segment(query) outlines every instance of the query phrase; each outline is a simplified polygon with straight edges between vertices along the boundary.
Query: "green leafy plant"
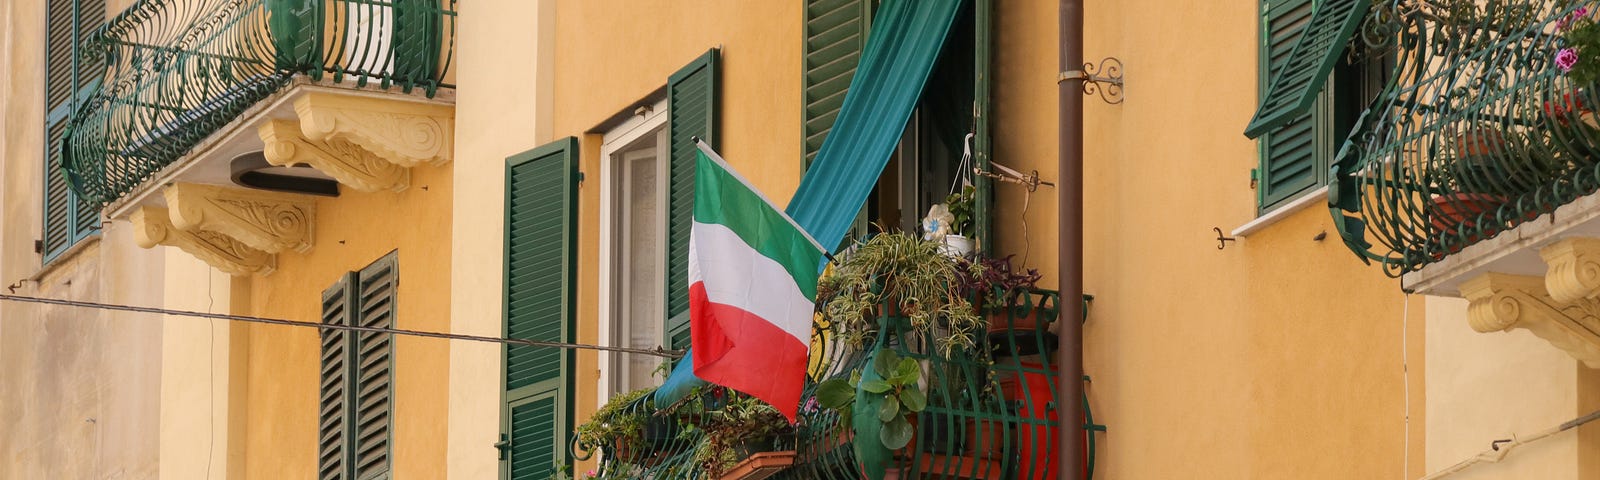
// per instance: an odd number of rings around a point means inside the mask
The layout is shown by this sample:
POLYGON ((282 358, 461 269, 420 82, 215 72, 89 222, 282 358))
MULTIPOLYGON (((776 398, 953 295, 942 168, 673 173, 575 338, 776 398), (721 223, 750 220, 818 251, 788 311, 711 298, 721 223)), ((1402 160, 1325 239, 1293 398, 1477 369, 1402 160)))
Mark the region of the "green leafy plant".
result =
POLYGON ((776 437, 794 433, 794 427, 771 405, 749 396, 740 394, 730 394, 726 404, 721 410, 707 412, 699 418, 696 427, 703 431, 693 453, 693 462, 700 467, 709 478, 717 478, 751 454, 769 449, 776 437))
POLYGON ((641 409, 634 408, 634 404, 654 389, 640 389, 614 395, 607 403, 590 416, 589 420, 574 429, 578 444, 591 448, 607 445, 615 446, 621 444, 637 444, 642 441, 646 424, 650 416, 641 409))
POLYGON ((883 233, 859 244, 819 281, 818 300, 824 315, 841 339, 860 348, 878 329, 875 312, 884 307, 909 319, 912 335, 931 336, 934 344, 947 356, 958 348, 971 348, 975 343, 975 330, 982 326, 982 321, 966 298, 957 291, 958 267, 955 260, 941 253, 941 245, 903 233, 883 233))
POLYGON ((875 357, 872 367, 881 378, 862 379, 861 371, 852 372, 851 379, 835 378, 820 383, 816 390, 816 396, 822 406, 838 412, 840 416, 839 425, 851 425, 856 414, 873 415, 884 426, 879 432, 879 440, 884 447, 893 450, 903 448, 909 444, 915 433, 915 428, 910 422, 910 417, 924 410, 927 405, 927 395, 918 387, 922 374, 920 365, 915 359, 902 357, 892 350, 883 350, 875 357), (882 400, 879 409, 873 412, 854 412, 858 391, 862 394, 879 396, 882 400))
POLYGON ((1586 5, 1575 8, 1568 15, 1556 21, 1556 30, 1561 37, 1560 46, 1555 53, 1554 64, 1578 86, 1593 86, 1600 77, 1600 28, 1590 7, 1586 5))

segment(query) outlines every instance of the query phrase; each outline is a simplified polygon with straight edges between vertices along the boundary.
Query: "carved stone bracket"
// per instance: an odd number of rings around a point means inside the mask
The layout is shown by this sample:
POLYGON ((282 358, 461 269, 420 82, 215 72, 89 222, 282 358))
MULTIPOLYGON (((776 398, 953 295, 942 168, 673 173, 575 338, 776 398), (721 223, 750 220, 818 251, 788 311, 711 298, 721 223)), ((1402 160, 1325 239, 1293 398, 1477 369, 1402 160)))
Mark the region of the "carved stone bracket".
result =
POLYGON ((313 239, 314 201, 301 195, 198 184, 179 183, 167 187, 164 192, 170 211, 170 221, 176 228, 187 231, 211 231, 231 237, 255 249, 274 254, 288 249, 306 253, 311 248, 313 239))
POLYGON ((453 153, 453 106, 322 93, 310 93, 296 100, 294 107, 300 121, 300 128, 306 139, 315 142, 345 141, 359 146, 398 165, 409 167, 422 163, 440 165, 451 161, 453 153))
POLYGON ((171 223, 168 210, 159 207, 143 206, 131 215, 136 243, 144 248, 152 248, 158 245, 174 246, 200 259, 218 270, 234 275, 267 274, 275 270, 275 256, 266 252, 252 248, 228 236, 208 231, 186 231, 178 229, 171 223))
POLYGON ((1600 296, 1600 239, 1588 238, 1568 238, 1542 248, 1539 253, 1548 266, 1545 281, 1546 287, 1555 300, 1563 302, 1575 302, 1588 298, 1600 296))
POLYGON ((265 146, 264 156, 271 165, 307 164, 332 177, 342 184, 363 192, 372 192, 384 190, 399 191, 406 189, 409 182, 409 169, 373 154, 361 147, 343 139, 332 138, 322 141, 310 141, 302 137, 301 125, 291 120, 272 120, 258 128, 258 134, 265 146))
POLYGON ((1584 298, 1568 302, 1558 301, 1546 291, 1545 280, 1538 277, 1497 273, 1486 273, 1463 283, 1459 289, 1468 302, 1468 322, 1474 330, 1485 333, 1519 328, 1523 328, 1563 350, 1592 368, 1600 368, 1600 322, 1600 300, 1584 298))

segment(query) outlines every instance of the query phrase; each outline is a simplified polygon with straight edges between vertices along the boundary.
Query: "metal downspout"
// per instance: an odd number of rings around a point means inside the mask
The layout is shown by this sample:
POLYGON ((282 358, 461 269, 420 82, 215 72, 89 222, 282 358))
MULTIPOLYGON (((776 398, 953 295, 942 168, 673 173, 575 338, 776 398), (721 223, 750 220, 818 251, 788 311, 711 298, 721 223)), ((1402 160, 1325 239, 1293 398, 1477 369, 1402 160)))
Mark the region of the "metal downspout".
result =
MULTIPOLYGON (((1082 360, 1083 271, 1083 175, 1083 75, 1063 75, 1058 82, 1058 119, 1059 125, 1058 180, 1062 186, 1058 194, 1058 244, 1060 300, 1064 307, 1059 320, 1060 343, 1057 352, 1058 379, 1057 394, 1059 449, 1056 475, 1059 480, 1083 480, 1084 448, 1082 360)), ((1083 0, 1059 0, 1059 72, 1082 72, 1083 0)))

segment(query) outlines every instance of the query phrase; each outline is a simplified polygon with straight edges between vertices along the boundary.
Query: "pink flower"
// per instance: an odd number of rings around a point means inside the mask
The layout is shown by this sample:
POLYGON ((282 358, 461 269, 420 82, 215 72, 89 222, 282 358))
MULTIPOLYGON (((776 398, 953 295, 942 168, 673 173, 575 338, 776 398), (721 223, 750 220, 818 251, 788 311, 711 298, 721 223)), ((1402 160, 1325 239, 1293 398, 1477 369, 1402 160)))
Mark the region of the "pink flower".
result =
POLYGON ((1571 15, 1574 19, 1585 16, 1590 12, 1587 6, 1581 6, 1574 10, 1571 15))
POLYGON ((1570 72, 1575 66, 1579 59, 1578 55, 1575 49, 1570 47, 1560 49, 1555 59, 1556 66, 1564 73, 1570 72))

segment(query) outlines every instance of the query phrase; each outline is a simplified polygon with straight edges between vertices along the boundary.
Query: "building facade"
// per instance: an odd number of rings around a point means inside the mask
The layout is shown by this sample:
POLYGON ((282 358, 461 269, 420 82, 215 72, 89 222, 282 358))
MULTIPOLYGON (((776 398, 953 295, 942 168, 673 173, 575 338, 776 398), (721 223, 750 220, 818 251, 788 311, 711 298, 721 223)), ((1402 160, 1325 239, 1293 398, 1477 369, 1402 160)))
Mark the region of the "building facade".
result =
MULTIPOLYGON (((975 187, 973 234, 978 252, 1042 274, 1030 298, 1060 317, 1057 196, 1072 179, 1059 176, 1058 54, 1075 46, 1085 54, 1083 284, 1090 299, 1082 336, 1094 478, 1427 478, 1512 437, 1512 454, 1463 468, 1451 478, 1587 478, 1600 462, 1592 428, 1572 424, 1532 443, 1533 435, 1594 410, 1592 283, 1582 272, 1594 175, 1582 160, 1596 139, 1584 108, 1549 108, 1562 92, 1590 95, 1528 53, 1560 47, 1571 10, 1557 2, 1495 1, 1408 8, 1409 2, 1314 0, 1194 3, 1085 1, 1084 44, 1062 46, 1055 1, 427 0, 52 0, 2 4, 4 57, 0 272, 10 295, 297 321, 297 326, 1 301, 0 478, 547 478, 560 471, 691 476, 687 434, 646 465, 608 445, 582 445, 574 433, 619 395, 659 386, 688 342, 686 249, 696 140, 703 140, 778 206, 843 157, 826 144, 889 145, 889 153, 838 171, 879 172, 850 236, 916 229, 925 213, 968 177, 975 187), (427 338, 381 328, 665 351, 660 355, 427 338), (854 114, 886 115, 905 124, 839 120, 854 114), (1509 81, 1457 84, 1475 76, 1509 81)), ((963 478, 1045 478, 1056 399, 1045 392, 989 413, 1007 441, 983 455, 912 447, 902 458, 909 473, 939 470, 963 478)), ((930 363, 1063 379, 1041 350, 930 363)), ((853 476, 853 469, 820 466, 839 448, 800 434, 783 478, 853 476)), ((815 371, 809 385, 849 370, 842 362, 815 371)))

